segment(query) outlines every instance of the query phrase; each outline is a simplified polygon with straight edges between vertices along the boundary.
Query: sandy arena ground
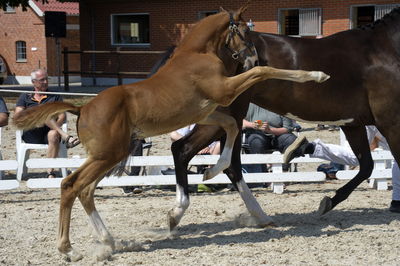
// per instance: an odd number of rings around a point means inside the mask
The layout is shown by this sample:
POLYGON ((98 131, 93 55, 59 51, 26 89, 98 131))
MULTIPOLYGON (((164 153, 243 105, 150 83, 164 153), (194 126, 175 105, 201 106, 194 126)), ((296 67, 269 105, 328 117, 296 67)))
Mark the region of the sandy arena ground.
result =
MULTIPOLYGON (((391 199, 391 191, 371 190, 365 182, 344 202, 325 216, 319 217, 315 212, 324 195, 333 196, 335 190, 344 185, 343 180, 315 184, 289 184, 282 195, 273 194, 269 189, 253 189, 256 197, 262 207, 274 220, 277 226, 272 228, 258 228, 249 216, 237 192, 200 193, 191 195, 191 205, 182 220, 175 236, 167 235, 166 213, 174 205, 175 193, 156 189, 147 189, 142 194, 125 195, 120 188, 106 188, 96 191, 96 203, 101 216, 118 243, 117 251, 107 258, 107 249, 98 243, 79 200, 74 203, 71 226, 71 241, 73 246, 85 256, 81 261, 70 263, 56 250, 56 239, 58 220, 59 189, 27 189, 24 181, 20 189, 0 192, 0 265, 209 265, 400 265, 400 260, 397 251, 400 247, 400 215, 391 213, 387 210, 391 199)), ((4 159, 15 159, 15 129, 11 125, 2 130, 2 153, 4 159)), ((310 131, 302 132, 311 140, 317 137, 329 143, 339 143, 338 132, 310 131)), ((153 138, 152 154, 168 155, 170 142, 168 136, 153 138)), ((69 151, 71 155, 85 156, 84 150, 79 146, 69 151)), ((69 116, 69 132, 75 133, 75 119, 69 116)), ((45 176, 44 171, 31 173, 29 177, 45 176)), ((6 178, 15 178, 15 171, 6 172, 6 178)), ((302 124, 304 129, 314 128, 314 124, 302 124)), ((7 103, 15 103, 15 98, 6 98, 7 103)), ((45 156, 36 152, 33 156, 45 156)), ((300 165, 300 170, 307 168, 300 165)))

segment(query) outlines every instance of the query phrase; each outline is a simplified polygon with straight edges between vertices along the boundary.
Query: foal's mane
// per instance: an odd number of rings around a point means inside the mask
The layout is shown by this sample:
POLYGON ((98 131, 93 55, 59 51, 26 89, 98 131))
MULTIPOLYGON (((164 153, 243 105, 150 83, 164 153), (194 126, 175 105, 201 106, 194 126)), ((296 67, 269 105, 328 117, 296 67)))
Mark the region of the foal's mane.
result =
POLYGON ((361 26, 360 29, 365 30, 373 30, 377 27, 382 25, 383 26, 391 26, 394 24, 399 27, 400 27, 400 7, 396 7, 398 8, 395 8, 390 12, 383 16, 382 18, 375 21, 369 24, 361 26))
POLYGON ((191 48, 189 49, 200 50, 211 40, 214 34, 219 36, 224 31, 228 29, 229 19, 229 13, 226 11, 221 11, 221 12, 206 17, 201 20, 194 25, 192 29, 188 32, 181 42, 177 49, 177 50, 191 48))

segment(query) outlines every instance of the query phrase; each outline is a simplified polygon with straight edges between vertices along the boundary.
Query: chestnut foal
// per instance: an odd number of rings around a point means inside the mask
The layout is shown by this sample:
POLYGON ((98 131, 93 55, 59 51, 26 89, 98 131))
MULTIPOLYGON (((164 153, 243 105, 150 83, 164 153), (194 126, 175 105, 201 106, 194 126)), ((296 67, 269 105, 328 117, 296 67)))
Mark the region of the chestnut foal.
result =
POLYGON ((20 128, 31 128, 42 124, 56 114, 63 112, 70 112, 79 116, 77 127, 79 138, 87 151, 88 157, 84 164, 62 181, 58 239, 57 244, 59 251, 65 254, 73 261, 80 260, 83 256, 72 248, 69 238, 71 211, 74 201, 78 197, 102 242, 114 249, 114 241, 96 210, 93 197, 96 185, 109 171, 130 154, 130 145, 132 138, 143 138, 163 134, 193 123, 218 125, 226 131, 227 140, 219 162, 204 175, 205 179, 212 178, 230 165, 232 148, 238 131, 235 119, 225 114, 214 111, 219 106, 228 106, 240 94, 256 83, 268 79, 282 79, 300 82, 311 81, 323 82, 330 77, 321 72, 294 70, 282 70, 270 67, 255 67, 239 75, 228 77, 228 72, 218 55, 219 51, 228 49, 234 58, 239 60, 247 69, 255 64, 257 59, 257 52, 247 39, 248 31, 246 23, 240 18, 246 7, 234 12, 221 11, 198 22, 182 41, 171 58, 158 72, 148 79, 137 83, 113 87, 104 91, 84 106, 78 107, 68 103, 62 102, 41 105, 36 108, 27 109, 14 119, 15 125, 20 128))

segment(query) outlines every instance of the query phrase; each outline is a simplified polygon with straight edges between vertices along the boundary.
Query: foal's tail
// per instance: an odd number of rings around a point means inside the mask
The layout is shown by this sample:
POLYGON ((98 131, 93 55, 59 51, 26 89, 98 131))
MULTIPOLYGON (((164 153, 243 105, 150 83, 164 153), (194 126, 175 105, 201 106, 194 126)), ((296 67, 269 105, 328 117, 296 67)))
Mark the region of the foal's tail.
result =
POLYGON ((43 126, 45 123, 47 121, 61 113, 65 112, 69 112, 76 115, 80 115, 80 110, 81 108, 74 105, 70 103, 64 102, 52 102, 32 107, 33 108, 28 108, 16 114, 13 119, 13 122, 16 127, 20 129, 26 129, 24 130, 31 129, 37 127, 43 126))

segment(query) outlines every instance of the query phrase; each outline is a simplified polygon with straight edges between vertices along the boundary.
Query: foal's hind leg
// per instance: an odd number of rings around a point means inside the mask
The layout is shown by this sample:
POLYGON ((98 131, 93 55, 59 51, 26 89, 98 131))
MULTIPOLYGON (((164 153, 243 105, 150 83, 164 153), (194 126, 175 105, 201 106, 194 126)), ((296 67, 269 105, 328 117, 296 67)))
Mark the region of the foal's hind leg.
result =
POLYGON ((348 141, 354 153, 358 159, 360 165, 360 169, 356 176, 341 188, 337 190, 334 198, 324 197, 320 204, 318 212, 321 216, 322 215, 333 209, 333 208, 341 202, 347 199, 349 195, 353 192, 355 188, 365 180, 369 178, 372 172, 373 168, 373 162, 371 154, 367 137, 366 131, 364 126, 357 127, 342 127, 348 141))
POLYGON ((117 162, 113 160, 95 160, 89 157, 84 164, 62 181, 61 188, 61 196, 60 205, 59 224, 57 244, 58 249, 61 253, 66 254, 73 262, 82 258, 82 257, 79 253, 73 250, 69 239, 69 235, 71 212, 73 204, 76 198, 86 186, 96 181, 97 178, 101 177, 117 162))
POLYGON ((225 130, 227 136, 225 144, 221 155, 217 163, 212 167, 208 169, 204 172, 203 181, 211 179, 224 170, 229 167, 231 161, 232 151, 235 139, 239 131, 237 127, 236 121, 233 117, 217 111, 215 111, 206 118, 199 122, 199 124, 213 125, 217 125, 221 127, 225 130))
POLYGON ((81 191, 78 197, 88 216, 91 224, 95 230, 98 235, 101 242, 106 245, 110 246, 113 251, 115 246, 113 237, 108 231, 101 218, 95 206, 94 199, 94 193, 97 185, 101 180, 103 178, 99 178, 81 191))

